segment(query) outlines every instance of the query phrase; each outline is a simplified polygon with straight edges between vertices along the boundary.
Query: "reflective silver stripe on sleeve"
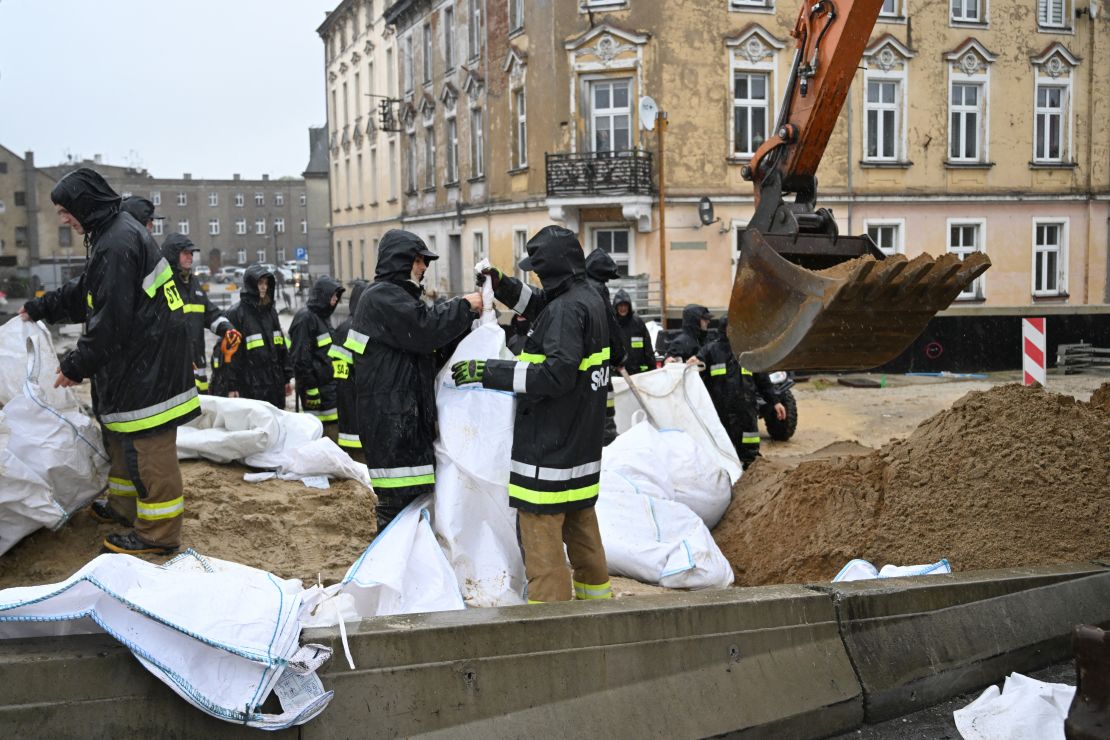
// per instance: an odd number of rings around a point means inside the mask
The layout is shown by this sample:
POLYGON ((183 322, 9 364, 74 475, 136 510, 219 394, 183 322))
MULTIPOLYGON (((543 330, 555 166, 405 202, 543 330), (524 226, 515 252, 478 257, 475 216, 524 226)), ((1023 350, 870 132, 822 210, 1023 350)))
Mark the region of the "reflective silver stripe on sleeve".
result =
POLYGON ((387 469, 369 469, 369 474, 371 478, 391 478, 414 477, 434 474, 435 470, 433 465, 425 465, 427 466, 406 467, 402 467, 387 469))
POLYGON ((335 357, 342 359, 348 362, 353 362, 353 354, 349 351, 338 345, 335 345, 329 349, 329 355, 335 357))
POLYGON ((246 342, 260 341, 264 338, 261 333, 250 335, 245 338, 246 342))
POLYGON ((546 468, 511 460, 510 471, 526 477, 548 481, 566 481, 599 473, 601 469, 601 461, 594 462, 567 468, 546 468))
POLYGON ((200 378, 206 378, 206 369, 202 367, 203 368, 194 368, 193 372, 195 377, 200 378))
POLYGON ((165 258, 161 258, 156 264, 151 272, 143 279, 142 286, 144 290, 149 294, 152 289, 157 279, 165 270, 169 268, 169 263, 165 258))
POLYGON ((226 323, 230 327, 231 325, 229 320, 222 316, 219 316, 210 326, 210 330, 214 333, 218 333, 218 329, 221 325, 226 323))
POLYGON ((520 294, 517 304, 512 309, 515 313, 519 314, 523 313, 532 297, 533 293, 529 285, 522 282, 520 294))
POLYGON ((102 420, 105 424, 110 423, 133 421, 147 418, 168 410, 172 409, 198 395, 195 386, 186 391, 160 403, 142 409, 103 415, 102 420))
POLYGON ((530 363, 524 362, 517 362, 514 368, 513 377, 513 391, 516 393, 526 393, 526 387, 527 373, 530 363))

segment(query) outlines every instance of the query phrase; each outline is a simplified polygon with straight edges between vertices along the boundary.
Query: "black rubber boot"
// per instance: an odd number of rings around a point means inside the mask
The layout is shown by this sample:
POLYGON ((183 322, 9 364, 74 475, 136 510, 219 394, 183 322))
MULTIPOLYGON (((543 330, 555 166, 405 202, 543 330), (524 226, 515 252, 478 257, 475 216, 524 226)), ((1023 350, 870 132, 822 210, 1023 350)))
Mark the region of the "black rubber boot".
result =
POLYGON ((152 545, 140 539, 133 531, 121 534, 110 534, 103 542, 103 549, 110 552, 135 555, 140 554, 169 555, 174 553, 180 548, 152 545))

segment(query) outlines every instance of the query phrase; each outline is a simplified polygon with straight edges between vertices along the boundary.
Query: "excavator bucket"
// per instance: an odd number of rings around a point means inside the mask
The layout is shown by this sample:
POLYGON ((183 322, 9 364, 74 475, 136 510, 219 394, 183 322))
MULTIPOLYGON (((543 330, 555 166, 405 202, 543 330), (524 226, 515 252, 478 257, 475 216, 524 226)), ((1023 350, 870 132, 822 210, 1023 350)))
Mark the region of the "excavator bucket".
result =
POLYGON ((741 236, 741 249, 729 309, 729 338, 742 366, 753 371, 790 370, 802 371, 871 369, 895 358, 919 336, 935 313, 948 307, 957 296, 991 265, 988 256, 975 252, 963 260, 949 253, 935 259, 925 253, 910 260, 901 255, 883 258, 866 237, 803 236, 807 244, 800 244, 798 238, 762 234, 756 229, 746 229, 741 236), (811 270, 789 261, 779 252, 804 254, 798 261, 811 265, 832 264, 824 269, 811 270))

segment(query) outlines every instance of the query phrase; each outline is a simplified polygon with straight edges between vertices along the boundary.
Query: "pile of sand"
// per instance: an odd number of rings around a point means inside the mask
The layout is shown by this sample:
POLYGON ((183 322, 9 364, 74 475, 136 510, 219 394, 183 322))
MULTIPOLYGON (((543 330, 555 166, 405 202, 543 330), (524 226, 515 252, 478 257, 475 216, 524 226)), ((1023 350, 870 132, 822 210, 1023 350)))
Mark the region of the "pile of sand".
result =
POLYGON ((835 455, 790 466, 774 461, 760 461, 737 483, 730 508, 712 534, 735 570, 738 586, 830 580, 849 559, 860 557, 877 564, 919 564, 947 557, 956 570, 1071 562, 1110 557, 1110 384, 1104 384, 1087 403, 1041 390, 1008 385, 966 395, 949 409, 923 422, 909 437, 865 454, 835 455))
MULTIPOLYGON (((310 489, 300 482, 272 480, 250 485, 241 478, 250 469, 236 465, 220 465, 204 462, 183 462, 181 466, 185 485, 186 507, 183 529, 183 549, 190 546, 202 554, 261 568, 280 576, 305 580, 306 586, 321 577, 325 583, 338 581, 371 541, 376 531, 373 494, 357 481, 333 480, 328 490, 310 489)), ((38 530, 0 557, 0 587, 43 584, 63 580, 99 554, 101 541, 109 533, 122 530, 119 526, 98 524, 81 510, 59 531, 38 530)), ((149 558, 156 563, 167 558, 149 558)))

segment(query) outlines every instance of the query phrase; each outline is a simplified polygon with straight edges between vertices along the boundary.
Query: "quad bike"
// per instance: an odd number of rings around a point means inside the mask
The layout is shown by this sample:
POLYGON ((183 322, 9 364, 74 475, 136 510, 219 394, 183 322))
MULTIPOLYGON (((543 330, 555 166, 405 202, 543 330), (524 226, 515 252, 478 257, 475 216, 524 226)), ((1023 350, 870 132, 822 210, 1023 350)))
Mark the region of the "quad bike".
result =
POLYGON ((770 380, 774 386, 776 394, 786 409, 786 418, 780 421, 777 417, 773 405, 769 403, 758 393, 756 402, 757 414, 763 421, 769 435, 775 441, 785 441, 790 439, 796 430, 798 418, 797 404, 791 389, 795 384, 794 374, 790 372, 778 371, 770 374, 770 380))

